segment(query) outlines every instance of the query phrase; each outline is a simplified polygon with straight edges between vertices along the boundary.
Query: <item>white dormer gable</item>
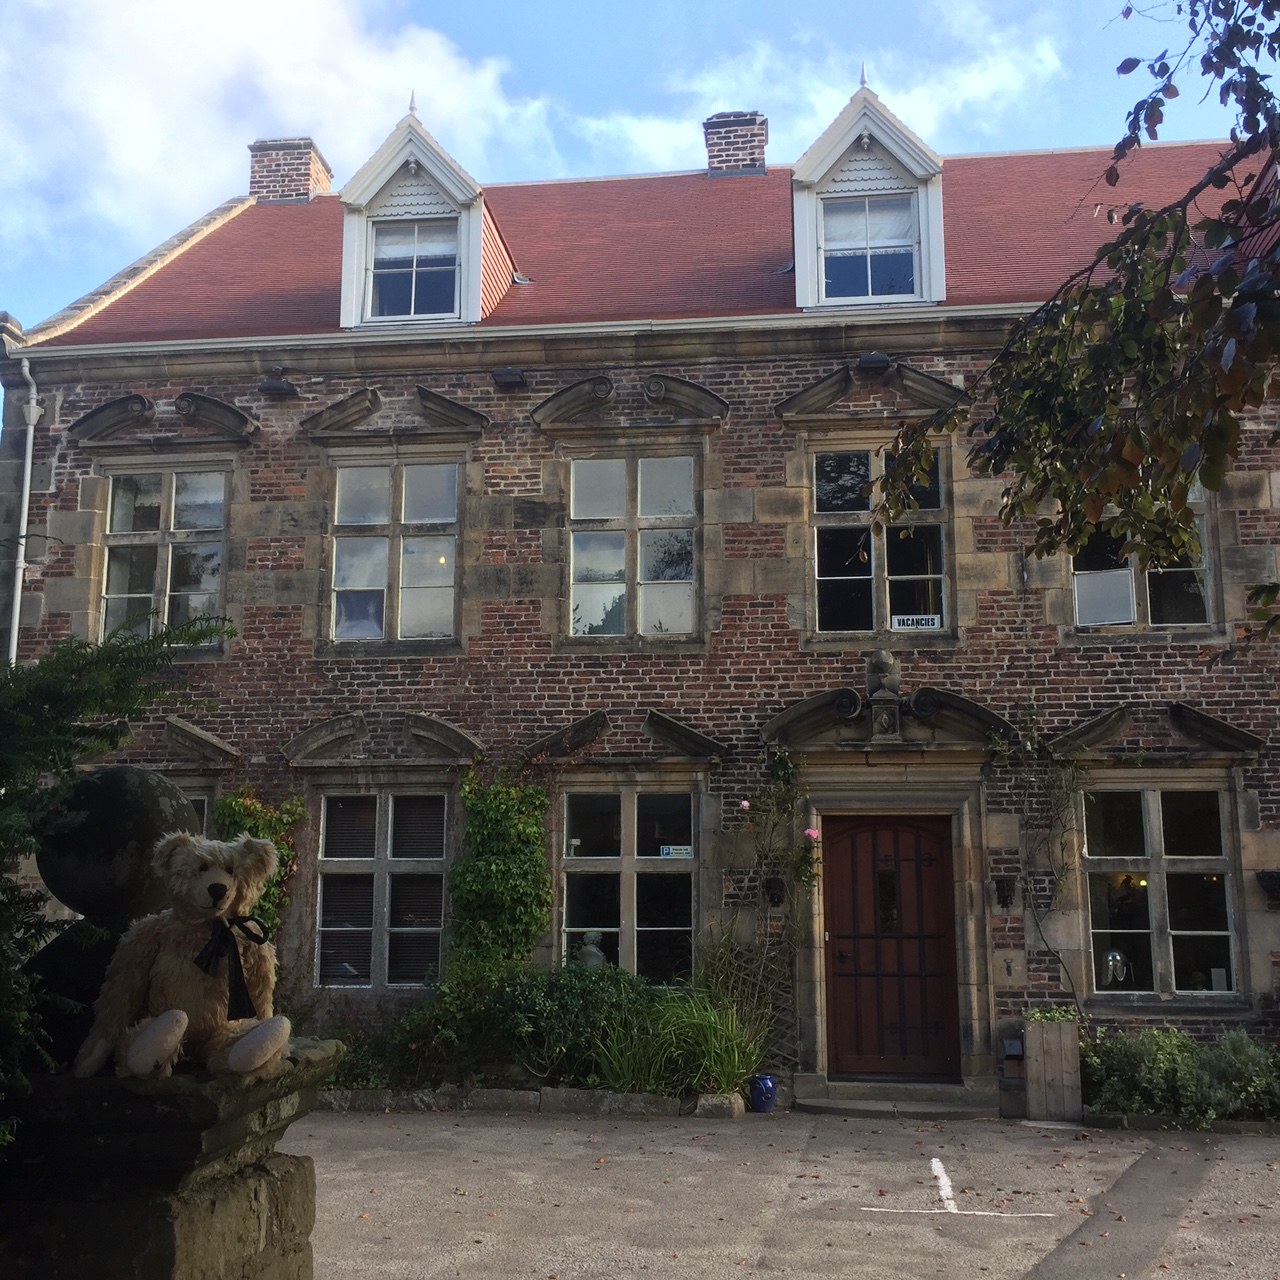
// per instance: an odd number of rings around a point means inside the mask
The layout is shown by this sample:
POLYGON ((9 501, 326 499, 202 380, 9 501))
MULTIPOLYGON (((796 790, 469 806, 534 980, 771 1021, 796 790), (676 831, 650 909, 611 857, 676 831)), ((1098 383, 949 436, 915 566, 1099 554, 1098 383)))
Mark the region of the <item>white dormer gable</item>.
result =
POLYGON ((485 223, 483 192, 477 183, 445 152, 412 112, 404 117, 376 154, 355 174, 339 194, 345 206, 341 316, 343 327, 475 322, 482 316, 482 259, 485 223))
POLYGON ((837 118, 799 160, 793 170, 794 227, 797 305, 802 308, 844 307, 942 301, 946 296, 942 216, 941 159, 887 109, 864 83, 837 118))

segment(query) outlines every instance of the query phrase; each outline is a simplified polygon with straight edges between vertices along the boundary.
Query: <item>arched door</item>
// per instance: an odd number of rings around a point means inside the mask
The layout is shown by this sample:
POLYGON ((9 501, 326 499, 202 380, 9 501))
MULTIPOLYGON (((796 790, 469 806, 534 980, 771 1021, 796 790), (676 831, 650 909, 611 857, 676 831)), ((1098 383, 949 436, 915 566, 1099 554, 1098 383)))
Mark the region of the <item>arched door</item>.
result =
POLYGON ((828 1005, 829 1077, 877 1075, 956 1079, 960 1077, 959 1006, 956 972, 954 896, 949 819, 928 817, 835 817, 823 819, 823 863, 828 1005))

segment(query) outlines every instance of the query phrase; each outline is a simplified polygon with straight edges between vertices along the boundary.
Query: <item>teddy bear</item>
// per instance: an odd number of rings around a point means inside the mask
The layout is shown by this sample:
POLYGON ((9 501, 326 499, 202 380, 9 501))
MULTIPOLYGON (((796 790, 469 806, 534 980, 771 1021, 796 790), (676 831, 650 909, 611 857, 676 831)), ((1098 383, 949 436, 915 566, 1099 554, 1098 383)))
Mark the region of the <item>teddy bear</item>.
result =
POLYGON ((93 1025, 72 1067, 77 1077, 94 1076, 114 1054, 117 1075, 162 1079, 170 1075, 179 1057, 197 1058, 211 1074, 266 1075, 280 1070, 292 1028, 287 1018, 273 1015, 276 955, 262 924, 250 915, 279 859, 271 842, 244 836, 222 843, 181 832, 160 838, 152 855, 153 866, 167 885, 171 907, 135 921, 119 941, 95 1004, 93 1025))

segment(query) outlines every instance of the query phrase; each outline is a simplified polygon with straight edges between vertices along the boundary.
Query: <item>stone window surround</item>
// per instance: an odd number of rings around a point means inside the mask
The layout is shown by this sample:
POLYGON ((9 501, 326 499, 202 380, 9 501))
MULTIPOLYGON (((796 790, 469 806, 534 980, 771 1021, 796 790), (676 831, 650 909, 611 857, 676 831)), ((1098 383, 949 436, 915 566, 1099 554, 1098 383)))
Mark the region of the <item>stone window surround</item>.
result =
POLYGON ((943 561, 942 582, 943 626, 937 630, 895 631, 885 624, 865 632, 822 631, 818 629, 817 592, 816 529, 822 527, 870 524, 869 513, 820 513, 816 511, 815 470, 818 454, 870 452, 872 478, 879 477, 883 463, 877 453, 892 441, 892 434, 876 427, 852 427, 846 424, 828 429, 808 428, 804 442, 803 457, 808 525, 806 548, 806 646, 847 645, 847 637, 857 637, 857 644, 919 647, 950 646, 956 637, 955 513, 950 470, 952 450, 944 442, 935 450, 939 491, 939 508, 904 513, 899 523, 874 535, 877 553, 873 553, 873 609, 877 623, 888 621, 888 580, 884 549, 885 540, 898 528, 916 524, 940 524, 943 561))
MULTIPOLYGON (((96 513, 97 536, 93 539, 98 553, 94 556, 89 634, 98 640, 103 634, 106 621, 105 598, 108 551, 112 545, 128 545, 133 534, 110 534, 112 492, 114 478, 122 476, 159 473, 163 476, 162 519, 172 520, 173 478, 177 473, 203 473, 222 472, 225 477, 223 521, 219 538, 222 544, 222 569, 219 588, 221 614, 227 613, 228 599, 227 572, 229 565, 231 512, 237 453, 215 451, 183 450, 181 457, 161 458, 156 453, 121 450, 95 462, 93 479, 102 480, 100 508, 96 513)), ((221 656, 223 641, 188 651, 190 657, 221 656)), ((165 589, 153 592, 156 598, 167 604, 169 592, 167 582, 168 558, 166 553, 157 566, 157 584, 163 567, 166 575, 165 589)), ((174 531, 163 528, 153 536, 161 547, 167 549, 174 531)), ((193 531, 192 541, 208 540, 207 531, 193 531)))
MULTIPOLYGON (((335 779, 320 786, 315 795, 320 814, 317 836, 317 856, 311 860, 315 870, 311 894, 314 934, 311 969, 313 989, 318 992, 373 994, 412 991, 419 983, 391 984, 387 980, 390 879, 396 874, 432 874, 446 878, 451 863, 457 801, 454 785, 417 772, 414 781, 408 782, 373 776, 345 783, 335 779), (326 877, 373 874, 373 903, 371 973, 368 983, 323 984, 320 971, 323 893, 326 877), (444 801, 444 832, 441 858, 391 858, 392 798, 396 796, 441 796, 444 801), (324 858, 325 826, 329 798, 376 796, 377 820, 373 858, 324 858)), ((444 928, 440 929, 441 955, 444 947, 444 928)), ((447 918, 447 888, 444 913, 447 918)))
POLYGON ((1236 782, 1227 771, 1206 768, 1110 769, 1093 765, 1082 791, 1078 816, 1076 871, 1080 878, 1080 954, 1084 961, 1082 991, 1090 1007, 1105 1011, 1196 1004, 1230 1008, 1243 1004, 1252 988, 1248 971, 1249 948, 1245 930, 1245 911, 1236 782), (1167 901, 1162 890, 1151 904, 1154 991, 1114 991, 1097 988, 1093 960, 1093 944, 1088 873, 1112 870, 1145 870, 1162 878, 1170 871, 1189 873, 1222 873, 1226 879, 1227 931, 1231 939, 1232 991, 1175 990, 1167 909, 1158 918, 1154 910, 1167 901), (1148 835, 1150 852, 1146 858, 1108 858, 1087 855, 1084 836, 1083 792, 1141 792, 1145 821, 1157 821, 1154 841, 1148 835), (1159 826, 1159 794, 1172 791, 1215 792, 1219 797, 1220 832, 1223 850, 1220 858, 1176 858, 1166 861, 1159 826))

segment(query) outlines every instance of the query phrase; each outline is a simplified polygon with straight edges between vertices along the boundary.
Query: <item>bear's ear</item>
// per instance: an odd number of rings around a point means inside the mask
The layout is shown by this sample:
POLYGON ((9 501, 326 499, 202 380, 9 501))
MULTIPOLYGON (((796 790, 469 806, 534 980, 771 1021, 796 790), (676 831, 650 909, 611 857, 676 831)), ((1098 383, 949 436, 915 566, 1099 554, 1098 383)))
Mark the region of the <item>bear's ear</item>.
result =
POLYGON ((167 877, 171 874, 173 861, 177 855, 196 850, 203 842, 203 838, 184 832, 178 832, 163 836, 157 844, 152 855, 153 868, 161 875, 167 877))
POLYGON ((271 841, 242 836, 233 849, 234 862, 238 872, 242 872, 246 878, 256 881, 264 881, 274 874, 278 865, 278 854, 274 845, 271 841))

